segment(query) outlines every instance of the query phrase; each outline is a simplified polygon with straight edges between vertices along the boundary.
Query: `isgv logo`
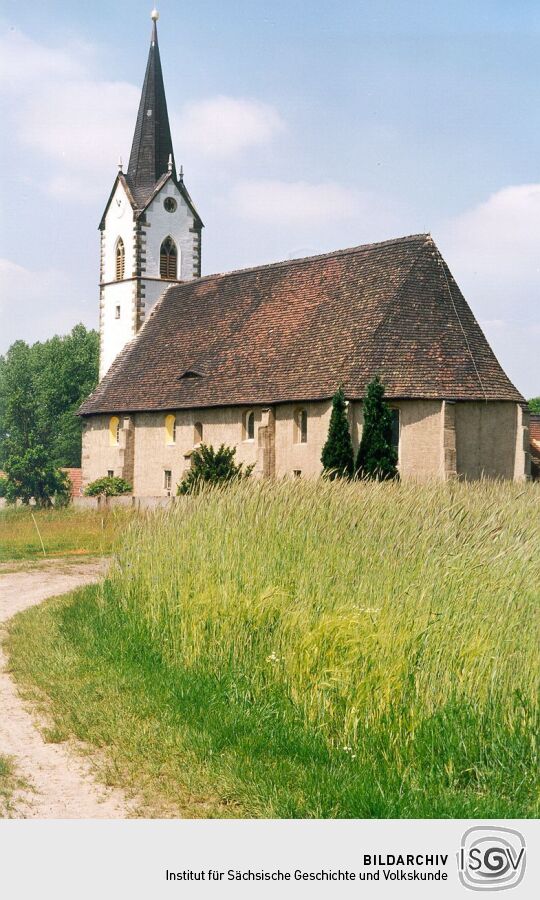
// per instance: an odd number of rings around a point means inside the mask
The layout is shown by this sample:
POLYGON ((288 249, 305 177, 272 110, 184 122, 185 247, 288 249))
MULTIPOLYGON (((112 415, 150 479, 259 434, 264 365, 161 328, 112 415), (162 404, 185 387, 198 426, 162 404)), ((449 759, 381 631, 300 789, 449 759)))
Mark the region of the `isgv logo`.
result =
POLYGON ((503 827, 489 826, 475 826, 464 832, 458 854, 458 867, 460 882, 468 889, 479 891, 499 891, 515 887, 523 879, 526 863, 526 848, 524 838, 518 831, 503 827))

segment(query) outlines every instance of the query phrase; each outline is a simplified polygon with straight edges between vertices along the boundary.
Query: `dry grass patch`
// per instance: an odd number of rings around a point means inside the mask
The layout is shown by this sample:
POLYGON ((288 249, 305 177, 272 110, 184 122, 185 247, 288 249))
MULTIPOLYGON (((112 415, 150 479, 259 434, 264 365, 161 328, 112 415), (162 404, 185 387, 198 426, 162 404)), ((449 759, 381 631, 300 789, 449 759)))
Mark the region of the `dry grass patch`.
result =
POLYGON ((68 557, 103 556, 111 553, 117 541, 135 514, 131 510, 115 509, 108 511, 88 510, 70 507, 56 510, 31 510, 27 508, 6 508, 0 511, 0 562, 16 560, 38 560, 47 557, 68 557))

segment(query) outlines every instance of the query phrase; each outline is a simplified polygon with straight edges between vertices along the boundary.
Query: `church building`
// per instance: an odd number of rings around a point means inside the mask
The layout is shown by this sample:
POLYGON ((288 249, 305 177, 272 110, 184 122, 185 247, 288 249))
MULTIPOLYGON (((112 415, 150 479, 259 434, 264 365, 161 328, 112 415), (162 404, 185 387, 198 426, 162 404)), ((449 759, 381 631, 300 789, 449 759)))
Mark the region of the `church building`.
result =
POLYGON ((202 221, 175 165, 157 36, 158 13, 154 10, 150 49, 127 172, 120 166, 100 224, 100 384, 78 411, 83 418, 83 483, 108 474, 126 478, 137 496, 172 495, 190 464, 192 452, 200 443, 235 446, 237 460, 254 465, 254 476, 319 476, 321 451, 327 436, 332 396, 340 384, 344 387, 355 449, 362 435, 362 401, 367 384, 377 374, 383 382, 393 413, 400 477, 420 480, 487 477, 521 480, 530 476, 528 416, 524 399, 506 376, 429 233, 216 275, 201 276, 202 221))

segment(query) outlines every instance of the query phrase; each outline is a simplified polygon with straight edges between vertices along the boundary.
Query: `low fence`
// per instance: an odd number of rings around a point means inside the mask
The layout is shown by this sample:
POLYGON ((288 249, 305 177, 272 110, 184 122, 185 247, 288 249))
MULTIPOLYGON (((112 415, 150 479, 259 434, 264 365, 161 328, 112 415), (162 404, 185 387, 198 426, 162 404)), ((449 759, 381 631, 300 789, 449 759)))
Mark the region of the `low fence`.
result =
MULTIPOLYGON (((106 510, 114 508, 130 508, 138 510, 143 510, 163 507, 167 507, 175 503, 176 497, 138 497, 123 495, 125 496, 108 497, 104 496, 94 497, 77 496, 73 497, 70 505, 76 508, 85 509, 96 509, 106 510)), ((5 498, 0 498, 0 510, 7 506, 7 502, 5 498)), ((19 500, 13 505, 17 507, 22 507, 23 503, 19 500)), ((29 506, 34 507, 35 503, 31 500, 29 506)))
POLYGON ((107 497, 108 496, 89 497, 77 497, 73 498, 72 505, 77 508, 96 509, 106 510, 114 508, 129 508, 140 510, 151 509, 171 506, 175 501, 176 497, 140 497, 123 495, 125 496, 107 497))

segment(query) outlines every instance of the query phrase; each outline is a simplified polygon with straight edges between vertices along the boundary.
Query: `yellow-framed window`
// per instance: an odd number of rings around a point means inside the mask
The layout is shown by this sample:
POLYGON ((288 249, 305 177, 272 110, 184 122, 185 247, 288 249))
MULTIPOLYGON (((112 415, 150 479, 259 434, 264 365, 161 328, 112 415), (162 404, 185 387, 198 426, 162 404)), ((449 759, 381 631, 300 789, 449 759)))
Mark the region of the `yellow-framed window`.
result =
POLYGON ((109 442, 110 446, 118 446, 120 441, 120 420, 118 416, 111 416, 109 423, 109 442))
POLYGON ((173 414, 168 414, 165 418, 165 443, 168 445, 174 445, 176 442, 176 416, 173 414))

